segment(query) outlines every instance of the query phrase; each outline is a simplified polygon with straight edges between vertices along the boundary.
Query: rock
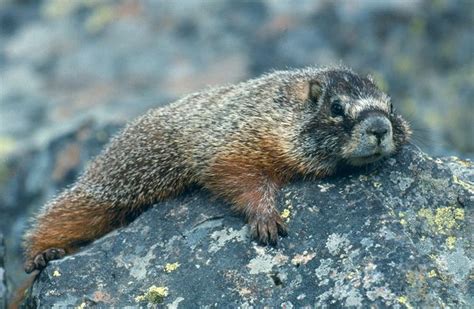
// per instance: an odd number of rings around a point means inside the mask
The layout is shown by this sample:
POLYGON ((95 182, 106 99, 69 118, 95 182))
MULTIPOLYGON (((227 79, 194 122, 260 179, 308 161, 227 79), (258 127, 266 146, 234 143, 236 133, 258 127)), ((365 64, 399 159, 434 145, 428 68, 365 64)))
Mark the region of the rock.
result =
POLYGON ((250 240, 247 227, 241 218, 233 214, 225 202, 213 199, 208 192, 195 188, 174 199, 158 203, 128 226, 115 231, 89 245, 76 254, 50 264, 39 276, 27 301, 30 305, 42 307, 62 306, 153 306, 159 304, 171 307, 260 307, 264 305, 275 307, 386 307, 472 307, 474 291, 472 279, 473 261, 472 238, 474 178, 474 163, 454 158, 432 158, 410 146, 377 166, 318 181, 301 181, 290 184, 283 188, 278 199, 279 209, 288 220, 289 236, 282 239, 277 247, 263 247, 250 240))
POLYGON ((4 263, 5 257, 5 250, 3 234, 1 232, 0 234, 0 308, 4 308, 6 305, 7 295, 7 291, 6 280, 4 263))

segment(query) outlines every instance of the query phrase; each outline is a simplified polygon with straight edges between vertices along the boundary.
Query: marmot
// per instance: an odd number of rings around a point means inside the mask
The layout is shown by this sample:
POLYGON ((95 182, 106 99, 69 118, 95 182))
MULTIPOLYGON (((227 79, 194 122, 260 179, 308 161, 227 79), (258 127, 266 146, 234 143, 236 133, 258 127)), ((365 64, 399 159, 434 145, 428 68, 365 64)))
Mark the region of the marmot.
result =
POLYGON ((394 110, 388 96, 378 88, 370 77, 363 77, 346 68, 311 68, 274 72, 239 84, 210 89, 187 96, 165 107, 152 110, 128 124, 89 165, 73 186, 46 205, 37 217, 25 237, 26 255, 25 272, 43 269, 49 261, 73 252, 80 246, 95 239, 120 226, 155 202, 177 194, 192 184, 198 184, 230 202, 235 210, 243 214, 249 223, 252 236, 263 244, 275 244, 279 235, 286 235, 286 227, 275 206, 275 194, 279 187, 297 175, 324 177, 334 173, 339 166, 349 165, 356 166, 373 162, 398 150, 408 139, 411 133, 409 126, 394 110))

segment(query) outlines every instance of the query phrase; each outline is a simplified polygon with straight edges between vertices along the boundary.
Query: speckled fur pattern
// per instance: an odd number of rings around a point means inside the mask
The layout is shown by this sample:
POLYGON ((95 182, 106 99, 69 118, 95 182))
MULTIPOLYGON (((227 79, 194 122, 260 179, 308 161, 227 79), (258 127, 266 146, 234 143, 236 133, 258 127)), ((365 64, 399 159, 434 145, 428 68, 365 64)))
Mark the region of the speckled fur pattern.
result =
POLYGON ((45 263, 37 264, 35 258, 45 259, 58 257, 47 253, 52 249, 63 249, 67 253, 73 252, 82 244, 95 239, 125 223, 155 202, 177 194, 190 185, 198 184, 230 202, 248 220, 253 237, 263 243, 275 244, 279 235, 286 234, 286 228, 275 207, 275 195, 279 187, 295 176, 323 177, 331 174, 342 164, 351 164, 351 155, 362 141, 358 117, 365 111, 369 110, 390 120, 392 148, 385 155, 391 154, 406 141, 410 133, 408 125, 401 117, 391 112, 388 96, 379 90, 369 78, 360 77, 347 68, 336 67, 332 68, 310 68, 288 71, 278 71, 239 84, 210 89, 187 96, 163 108, 154 109, 128 124, 90 164, 74 185, 44 207, 35 219, 25 238, 26 252, 26 270, 42 269, 45 263), (331 117, 330 105, 335 96, 344 103, 345 117, 331 117), (312 86, 319 90, 312 95, 312 86))

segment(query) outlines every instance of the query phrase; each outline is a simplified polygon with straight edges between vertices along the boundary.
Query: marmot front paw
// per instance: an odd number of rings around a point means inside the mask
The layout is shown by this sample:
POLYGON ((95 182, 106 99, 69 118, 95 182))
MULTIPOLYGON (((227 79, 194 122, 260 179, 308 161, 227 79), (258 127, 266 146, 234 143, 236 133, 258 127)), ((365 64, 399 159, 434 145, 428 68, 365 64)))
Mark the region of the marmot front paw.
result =
POLYGON ((278 240, 278 235, 287 236, 287 228, 280 215, 275 211, 270 214, 266 215, 257 215, 249 219, 250 231, 252 237, 260 243, 266 245, 276 245, 278 240))

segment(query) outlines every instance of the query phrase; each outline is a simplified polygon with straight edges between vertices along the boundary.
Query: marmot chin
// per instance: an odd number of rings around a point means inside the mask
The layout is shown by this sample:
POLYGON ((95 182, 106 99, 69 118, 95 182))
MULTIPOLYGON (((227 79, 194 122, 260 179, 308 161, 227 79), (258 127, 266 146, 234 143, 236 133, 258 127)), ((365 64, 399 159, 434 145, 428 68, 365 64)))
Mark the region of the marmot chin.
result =
POLYGON ((364 165, 394 153, 407 141, 411 133, 408 123, 395 113, 388 96, 378 88, 369 77, 363 77, 346 68, 311 68, 275 72, 242 83, 207 90, 189 95, 165 107, 152 110, 128 124, 89 165, 73 186, 48 203, 34 220, 34 224, 25 237, 26 255, 25 272, 44 268, 50 260, 57 259, 78 249, 81 245, 91 241, 124 224, 154 202, 176 195, 191 184, 198 184, 226 200, 247 219, 253 237, 264 244, 276 244, 279 235, 286 235, 287 229, 275 206, 275 195, 279 187, 297 175, 312 176, 319 178, 332 174, 341 165, 364 165))

